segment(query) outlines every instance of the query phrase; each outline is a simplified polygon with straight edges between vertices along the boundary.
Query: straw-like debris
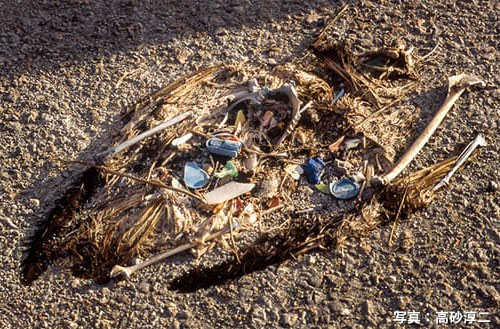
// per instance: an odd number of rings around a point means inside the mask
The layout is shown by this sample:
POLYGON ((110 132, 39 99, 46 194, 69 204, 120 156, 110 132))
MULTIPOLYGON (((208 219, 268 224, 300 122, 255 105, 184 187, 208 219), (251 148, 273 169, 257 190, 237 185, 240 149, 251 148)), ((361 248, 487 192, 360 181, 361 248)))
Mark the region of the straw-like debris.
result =
POLYGON ((392 217, 400 214, 408 214, 414 211, 429 205, 437 195, 433 188, 447 173, 452 167, 457 157, 453 157, 420 170, 405 177, 399 179, 390 184, 386 189, 384 193, 384 202, 386 209, 390 209, 392 217))

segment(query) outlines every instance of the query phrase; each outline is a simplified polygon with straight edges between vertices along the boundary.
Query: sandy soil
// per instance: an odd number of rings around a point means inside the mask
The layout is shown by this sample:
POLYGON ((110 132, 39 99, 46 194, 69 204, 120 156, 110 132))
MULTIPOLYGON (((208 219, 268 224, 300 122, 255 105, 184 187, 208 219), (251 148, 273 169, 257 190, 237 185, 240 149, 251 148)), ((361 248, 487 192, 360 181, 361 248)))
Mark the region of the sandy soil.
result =
POLYGON ((436 54, 422 72, 425 83, 403 103, 419 112, 422 124, 415 127, 412 137, 417 135, 444 98, 446 77, 461 72, 474 73, 487 81, 486 89, 469 92, 462 97, 411 168, 418 169, 457 152, 479 132, 486 135, 489 145, 454 178, 449 188, 428 208, 395 226, 393 247, 387 246, 392 225, 382 227, 365 239, 348 241, 344 249, 315 252, 227 283, 187 295, 167 290, 170 272, 181 264, 195 262, 185 255, 138 273, 132 280, 103 286, 76 277, 53 266, 28 288, 20 284, 19 266, 26 237, 67 180, 50 158, 82 158, 103 148, 98 141, 112 130, 115 119, 139 97, 157 89, 181 75, 217 63, 238 63, 246 60, 250 65, 267 64, 270 69, 302 52, 342 5, 335 1, 205 1, 73 1, 4 1, 0 4, 0 164, 0 324, 2 328, 147 328, 264 327, 371 328, 414 327, 418 325, 396 322, 394 312, 418 312, 421 327, 500 328, 500 228, 499 155, 500 97, 498 68, 500 64, 500 3, 496 1, 351 1, 353 12, 340 18, 331 31, 363 47, 382 46, 399 37, 426 53, 440 40, 436 54), (474 323, 436 324, 441 312, 477 312, 474 323))

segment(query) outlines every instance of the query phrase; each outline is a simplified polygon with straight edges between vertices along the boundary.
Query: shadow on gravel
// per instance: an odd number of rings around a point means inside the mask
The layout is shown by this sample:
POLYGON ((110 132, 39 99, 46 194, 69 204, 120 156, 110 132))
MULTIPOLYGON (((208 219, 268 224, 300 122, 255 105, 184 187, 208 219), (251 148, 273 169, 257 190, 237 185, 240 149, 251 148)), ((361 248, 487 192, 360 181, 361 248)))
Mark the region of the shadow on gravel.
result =
MULTIPOLYGON (((300 12, 308 12, 312 6, 307 2, 299 1, 193 1, 189 3, 182 1, 156 1, 124 0, 96 1, 77 0, 57 2, 47 1, 25 1, 8 4, 6 0, 0 7, 1 20, 0 25, 0 66, 7 68, 9 74, 15 73, 19 74, 27 71, 48 70, 62 63, 83 61, 88 62, 96 61, 105 56, 122 53, 146 45, 162 45, 167 49, 174 38, 184 38, 188 37, 205 38, 209 34, 218 41, 220 28, 230 29, 239 29, 244 26, 261 27, 272 23, 279 24, 286 18, 300 12)), ((332 6, 338 5, 339 1, 330 1, 332 6)))
MULTIPOLYGON (((80 166, 71 165, 58 176, 52 179, 46 180, 42 177, 39 181, 35 181, 32 186, 22 192, 22 195, 51 201, 47 204, 42 205, 45 210, 40 220, 35 218, 26 221, 32 223, 28 237, 24 242, 23 259, 21 263, 21 282, 27 286, 38 278, 45 271, 51 263, 68 255, 60 252, 65 249, 58 245, 59 237, 72 234, 71 229, 78 225, 74 221, 74 216, 102 183, 98 172, 96 168, 84 169, 80 166)), ((95 162, 94 155, 110 144, 109 138, 104 137, 92 143, 78 158, 87 161, 95 162)))

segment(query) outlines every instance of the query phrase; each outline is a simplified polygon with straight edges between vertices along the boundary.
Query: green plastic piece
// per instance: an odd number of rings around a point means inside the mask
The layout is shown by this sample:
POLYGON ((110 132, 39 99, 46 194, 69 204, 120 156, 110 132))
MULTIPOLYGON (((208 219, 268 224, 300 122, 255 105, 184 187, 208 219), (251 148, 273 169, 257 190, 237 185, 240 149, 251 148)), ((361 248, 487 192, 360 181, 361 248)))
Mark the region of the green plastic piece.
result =
POLYGON ((324 184, 316 184, 315 186, 317 190, 318 190, 322 193, 326 194, 330 194, 329 188, 328 185, 324 184))
POLYGON ((227 162, 223 169, 219 172, 214 175, 215 177, 220 179, 228 176, 234 178, 238 176, 238 171, 236 167, 231 161, 227 161, 227 162))

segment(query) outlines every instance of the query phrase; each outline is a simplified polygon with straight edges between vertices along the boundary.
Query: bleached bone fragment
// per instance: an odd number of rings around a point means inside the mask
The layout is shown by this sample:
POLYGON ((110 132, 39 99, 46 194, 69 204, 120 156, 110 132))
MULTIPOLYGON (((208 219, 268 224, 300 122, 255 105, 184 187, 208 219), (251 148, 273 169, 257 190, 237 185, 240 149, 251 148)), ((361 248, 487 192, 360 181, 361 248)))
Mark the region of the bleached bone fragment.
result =
POLYGON ((192 112, 189 111, 179 115, 172 118, 168 118, 158 125, 153 128, 142 133, 124 142, 119 145, 99 154, 98 157, 105 160, 121 152, 127 148, 134 145, 143 140, 149 137, 162 131, 167 128, 180 122, 191 116, 192 112))
POLYGON ((445 185, 448 185, 449 181, 454 174, 461 166, 471 155, 475 149, 479 146, 486 146, 486 141, 482 135, 478 134, 474 140, 468 144, 464 150, 459 156, 454 166, 450 171, 439 183, 434 186, 433 191, 437 190, 445 185))
POLYGON ((284 93, 289 99, 291 104, 292 110, 292 118, 285 131, 275 144, 274 147, 277 148, 295 128, 299 121, 301 116, 301 113, 309 108, 312 103, 312 101, 305 105, 303 111, 300 110, 301 103, 296 90, 294 86, 290 83, 285 83, 283 86, 277 89, 273 90, 273 93, 284 93))

